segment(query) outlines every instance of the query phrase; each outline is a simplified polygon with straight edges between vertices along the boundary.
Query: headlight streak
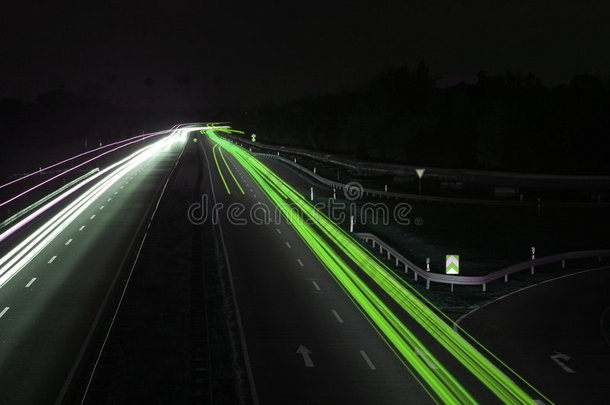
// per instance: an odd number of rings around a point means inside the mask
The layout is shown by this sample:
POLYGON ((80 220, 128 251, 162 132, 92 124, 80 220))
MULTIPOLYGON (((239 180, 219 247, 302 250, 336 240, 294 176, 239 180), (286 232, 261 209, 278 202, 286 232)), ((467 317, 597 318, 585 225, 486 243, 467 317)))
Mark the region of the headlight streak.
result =
MULTIPOLYGON (((516 404, 532 404, 536 403, 527 394, 420 300, 404 280, 398 281, 391 270, 368 252, 364 247, 312 206, 307 200, 246 151, 220 138, 212 133, 208 133, 211 139, 227 149, 257 181, 271 200, 277 205, 288 218, 294 217, 294 212, 281 208, 287 203, 281 200, 280 195, 294 204, 344 253, 432 336, 500 399, 505 403, 516 404)), ((369 316, 397 349, 446 403, 459 398, 460 403, 473 403, 471 398, 452 378, 440 374, 435 378, 430 376, 430 370, 418 360, 419 356, 412 356, 415 347, 421 350, 416 342, 408 339, 408 333, 405 326, 397 319, 390 322, 395 331, 402 331, 401 337, 407 341, 409 349, 404 350, 404 345, 393 335, 389 326, 378 321, 379 313, 384 314, 386 321, 394 316, 389 309, 380 306, 382 302, 377 302, 375 294, 371 291, 365 294, 369 302, 357 300, 369 316), (449 378, 441 383, 449 386, 439 389, 439 379, 449 378), (378 312, 370 310, 374 302, 378 312)), ((297 215, 292 225, 339 282, 346 276, 353 282, 341 286, 352 294, 367 287, 349 267, 341 265, 343 273, 334 272, 336 264, 326 252, 328 248, 315 238, 315 233, 310 226, 302 223, 297 215)), ((527 384, 524 379, 508 367, 509 371, 527 384)), ((528 384, 534 391, 550 403, 551 401, 528 384)))
POLYGON ((120 166, 84 193, 31 234, 3 257, 0 260, 0 289, 13 277, 58 235, 99 197, 129 172, 151 158, 158 152, 171 143, 182 140, 178 132, 174 131, 171 135, 160 140, 154 144, 146 147, 134 153, 114 166, 120 166))

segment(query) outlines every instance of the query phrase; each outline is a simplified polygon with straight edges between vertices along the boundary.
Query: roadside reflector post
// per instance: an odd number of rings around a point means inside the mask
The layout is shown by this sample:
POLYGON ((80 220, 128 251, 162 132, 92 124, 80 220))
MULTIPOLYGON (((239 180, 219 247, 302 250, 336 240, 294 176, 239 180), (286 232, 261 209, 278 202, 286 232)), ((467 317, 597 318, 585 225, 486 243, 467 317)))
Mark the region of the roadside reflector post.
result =
POLYGON ((426 260, 426 271, 428 271, 429 273, 430 269, 430 257, 427 257, 426 260))
POLYGON ((281 153, 277 152, 277 156, 280 156, 280 154, 281 153))
MULTIPOLYGON (((536 250, 534 246, 532 246, 531 249, 531 256, 532 260, 535 260, 535 252, 536 250)), ((533 264, 531 267, 531 275, 534 275, 535 273, 535 268, 533 264)))
POLYGON ((315 166, 313 169, 313 170, 314 175, 317 171, 317 169, 315 166))
POLYGON ((450 284, 451 288, 451 292, 454 292, 454 284, 452 283, 450 284))
POLYGON ((336 199, 336 190, 337 189, 333 188, 333 199, 336 199))
POLYGON ((310 199, 312 202, 314 198, 314 194, 313 187, 310 187, 310 199))
POLYGON ((508 282, 508 274, 505 274, 504 279, 505 282, 508 282))
POLYGON ((418 177, 418 194, 422 195, 421 194, 422 192, 421 189, 421 180, 424 174, 426 169, 415 169, 416 173, 418 177))
POLYGON ((386 184, 385 183, 384 188, 385 192, 389 191, 388 190, 388 185, 386 184))
POLYGON ((562 259, 562 268, 565 269, 565 259, 562 259))
POLYGON ((296 157, 293 159, 295 164, 297 161, 296 157))
POLYGON ((485 292, 486 292, 486 283, 483 283, 482 286, 482 291, 485 292))
POLYGON ((409 273, 408 272, 408 265, 406 262, 404 265, 405 269, 403 270, 405 270, 405 274, 409 273))
POLYGON ((354 217, 352 214, 350 217, 350 232, 353 233, 354 229, 354 217))

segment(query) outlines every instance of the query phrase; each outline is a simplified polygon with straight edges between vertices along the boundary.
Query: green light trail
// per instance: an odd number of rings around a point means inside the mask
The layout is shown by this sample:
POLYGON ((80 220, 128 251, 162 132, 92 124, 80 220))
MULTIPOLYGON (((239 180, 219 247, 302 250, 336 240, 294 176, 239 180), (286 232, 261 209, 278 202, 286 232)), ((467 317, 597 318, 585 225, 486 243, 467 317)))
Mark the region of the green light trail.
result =
POLYGON ((219 165, 218 160, 216 156, 216 148, 220 145, 216 144, 215 144, 212 150, 213 157, 215 162, 215 164, 219 173, 225 188, 228 194, 232 194, 226 182, 219 165))
POLYGON ((219 146, 219 149, 220 155, 229 173, 233 179, 235 183, 243 195, 245 193, 242 187, 234 175, 224 156, 223 152, 223 148, 219 146))
MULTIPOLYGON (((397 279, 393 271, 383 264, 358 242, 319 211, 289 185, 246 151, 208 131, 208 135, 214 142, 223 147, 239 162, 258 183, 272 202, 276 205, 301 237, 348 295, 360 308, 395 351, 411 366, 441 400, 446 403, 473 404, 475 400, 367 285, 347 263, 337 253, 326 240, 324 236, 356 265, 406 312, 505 404, 535 404, 532 398, 437 315, 404 280, 397 279), (424 361, 418 353, 424 353, 430 364, 424 361), (300 218, 302 213, 307 219, 300 218), (321 232, 316 231, 313 225, 321 232)), ((515 372, 508 369, 523 381, 515 372)), ((552 402, 536 391, 542 397, 552 402)))

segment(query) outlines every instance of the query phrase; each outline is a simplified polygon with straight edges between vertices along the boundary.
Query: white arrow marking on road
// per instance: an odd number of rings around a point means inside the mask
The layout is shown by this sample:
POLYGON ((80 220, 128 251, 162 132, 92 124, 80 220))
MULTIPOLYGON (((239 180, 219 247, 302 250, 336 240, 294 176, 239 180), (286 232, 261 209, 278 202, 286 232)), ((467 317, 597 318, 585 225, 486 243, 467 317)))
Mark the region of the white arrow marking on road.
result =
POLYGON ((310 355, 312 352, 302 345, 300 345, 296 351, 297 354, 301 354, 303 358, 305 366, 306 367, 315 367, 310 355))
POLYGON ((556 351, 555 354, 550 356, 550 358, 554 361, 567 373, 575 373, 575 371, 573 370, 562 361, 569 361, 571 357, 565 354, 556 351))
POLYGON ((4 316, 4 314, 8 311, 10 307, 5 307, 0 313, 0 318, 4 316))
POLYGON ((424 351, 417 349, 415 349, 415 353, 423 359, 430 369, 437 369, 438 367, 429 357, 424 351))

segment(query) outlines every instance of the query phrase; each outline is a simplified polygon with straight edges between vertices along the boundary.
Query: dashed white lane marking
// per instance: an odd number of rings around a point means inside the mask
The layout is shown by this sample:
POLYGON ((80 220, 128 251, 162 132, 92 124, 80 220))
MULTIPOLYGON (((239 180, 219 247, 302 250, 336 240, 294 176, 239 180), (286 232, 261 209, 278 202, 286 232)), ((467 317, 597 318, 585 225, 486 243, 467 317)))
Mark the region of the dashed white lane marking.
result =
POLYGON ((321 291, 321 289, 319 285, 318 285, 316 281, 312 281, 312 283, 317 291, 321 291))
POLYGON ((95 218, 96 216, 94 213, 90 218, 91 220, 95 218))
POLYGON ((51 264, 57 257, 58 256, 53 256, 48 262, 48 264, 51 264))
POLYGON ((277 233, 280 234, 281 234, 281 230, 278 228, 276 228, 277 233))
POLYGON ((256 194, 253 194, 254 198, 257 198, 256 194))
POLYGON ((105 206, 103 205, 101 206, 100 206, 99 210, 103 210, 105 206))
POLYGON ((123 189, 124 187, 124 185, 121 185, 120 188, 123 189))
POLYGON ((5 307, 0 313, 0 318, 2 318, 9 309, 11 307, 5 307))
POLYGON ((68 240, 65 244, 66 246, 70 244, 71 243, 73 239, 72 238, 68 240))
POLYGON ((118 191, 116 191, 115 190, 114 195, 117 195, 118 193, 118 191))
POLYGON ((291 248, 291 246, 289 242, 285 242, 285 245, 289 248, 291 248))
POLYGON ((84 225, 82 226, 78 229, 78 231, 82 231, 85 227, 84 225))
POLYGON ((35 277, 33 278, 29 281, 25 287, 25 288, 29 288, 36 280, 37 278, 35 277))
POLYGON ((344 323, 343 319, 340 316, 337 312, 337 311, 333 309, 332 312, 335 317, 339 323, 344 323))
POLYGON ((109 202, 112 200, 112 197, 111 197, 106 200, 109 202))
POLYGON ((304 267, 304 265, 302 261, 300 260, 302 259, 297 259, 297 261, 301 267, 304 267))
POLYGON ((360 353, 363 358, 366 362, 371 370, 376 370, 376 368, 366 353, 362 350, 360 350, 360 353))

